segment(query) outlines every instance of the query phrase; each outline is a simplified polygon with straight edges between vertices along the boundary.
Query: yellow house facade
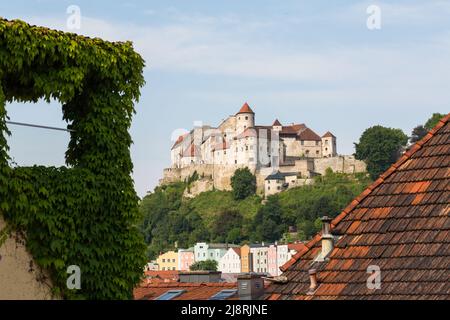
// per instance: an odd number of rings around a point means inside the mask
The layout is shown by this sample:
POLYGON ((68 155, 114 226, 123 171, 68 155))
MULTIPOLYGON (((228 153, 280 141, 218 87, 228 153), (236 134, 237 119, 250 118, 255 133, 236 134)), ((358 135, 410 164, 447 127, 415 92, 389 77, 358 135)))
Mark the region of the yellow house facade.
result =
POLYGON ((162 254, 158 257, 156 261, 159 266, 159 270, 165 271, 170 270, 177 270, 178 266, 178 253, 174 251, 169 251, 167 252, 162 254))
POLYGON ((251 257, 250 246, 248 245, 243 245, 241 248, 241 272, 246 273, 251 272, 252 256, 251 257))

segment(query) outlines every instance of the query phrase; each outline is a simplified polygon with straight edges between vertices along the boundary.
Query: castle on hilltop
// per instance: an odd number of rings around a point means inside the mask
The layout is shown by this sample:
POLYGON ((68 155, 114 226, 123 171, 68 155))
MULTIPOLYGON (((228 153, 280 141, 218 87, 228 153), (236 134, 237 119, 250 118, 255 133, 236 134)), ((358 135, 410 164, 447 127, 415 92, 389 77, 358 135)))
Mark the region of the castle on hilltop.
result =
POLYGON ((184 180, 196 172, 202 177, 193 188, 193 195, 215 188, 229 191, 231 177, 237 168, 247 167, 256 175, 258 189, 268 195, 279 192, 287 188, 310 183, 313 176, 319 174, 323 174, 328 167, 337 172, 344 172, 348 173, 363 172, 366 168, 364 162, 357 160, 352 156, 337 156, 337 138, 329 131, 320 136, 304 124, 282 125, 277 119, 270 126, 256 125, 254 112, 246 102, 237 113, 228 117, 216 127, 201 125, 197 126, 189 132, 178 137, 171 150, 171 167, 164 170, 164 176, 160 183, 165 183, 184 180))

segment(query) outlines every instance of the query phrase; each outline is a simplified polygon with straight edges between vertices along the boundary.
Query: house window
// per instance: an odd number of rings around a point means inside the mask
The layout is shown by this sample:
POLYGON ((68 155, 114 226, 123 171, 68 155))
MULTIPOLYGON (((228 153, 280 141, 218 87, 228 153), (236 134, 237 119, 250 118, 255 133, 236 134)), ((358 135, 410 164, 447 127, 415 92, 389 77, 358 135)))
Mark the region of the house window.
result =
POLYGON ((170 290, 165 293, 154 300, 171 300, 179 296, 185 292, 187 292, 184 290, 170 290))
POLYGON ((304 145, 304 141, 302 139, 300 142, 302 146, 304 145))

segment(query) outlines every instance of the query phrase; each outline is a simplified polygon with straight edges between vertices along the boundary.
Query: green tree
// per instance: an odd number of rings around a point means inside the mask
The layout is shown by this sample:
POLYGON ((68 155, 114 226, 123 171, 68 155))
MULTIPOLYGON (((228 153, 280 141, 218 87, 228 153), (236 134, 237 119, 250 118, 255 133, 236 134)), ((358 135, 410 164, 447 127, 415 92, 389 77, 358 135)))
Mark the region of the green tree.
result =
POLYGON ((220 212, 217 217, 212 227, 211 234, 216 238, 212 239, 216 242, 222 242, 227 241, 227 238, 231 230, 235 229, 239 229, 242 225, 243 221, 243 216, 239 211, 235 210, 225 210, 220 212))
POLYGON ((367 170, 372 178, 375 179, 397 160, 400 155, 401 149, 407 145, 408 138, 401 129, 388 128, 381 126, 374 126, 364 131, 358 143, 355 143, 355 157, 360 160, 364 160, 367 165, 367 170))
POLYGON ((255 241, 271 241, 271 242, 279 240, 283 234, 287 229, 287 227, 282 218, 282 212, 278 196, 274 195, 269 197, 267 202, 257 213, 253 222, 253 229, 254 231, 251 238, 255 241))
POLYGON ((416 126, 413 130, 410 138, 410 142, 413 144, 421 140, 428 132, 428 131, 424 126, 420 125, 418 126, 416 126))
POLYGON ((241 200, 255 194, 256 190, 256 177, 252 174, 248 168, 240 168, 242 169, 237 169, 231 179, 231 184, 233 191, 233 197, 237 200, 241 200))
POLYGON ((203 261, 198 261, 191 265, 190 267, 190 271, 217 271, 218 267, 218 265, 217 261, 213 260, 207 260, 203 261))
POLYGON ((445 115, 446 114, 434 113, 433 114, 427 121, 424 126, 427 130, 430 130, 434 128, 437 124, 445 115))

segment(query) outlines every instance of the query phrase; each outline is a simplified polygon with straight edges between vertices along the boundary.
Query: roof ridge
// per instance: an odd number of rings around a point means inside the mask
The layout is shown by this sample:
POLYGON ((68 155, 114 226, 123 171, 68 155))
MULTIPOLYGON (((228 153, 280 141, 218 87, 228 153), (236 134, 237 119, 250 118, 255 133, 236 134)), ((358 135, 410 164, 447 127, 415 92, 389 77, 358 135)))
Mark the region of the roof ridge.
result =
MULTIPOLYGON (((342 220, 364 199, 373 191, 400 166, 405 162, 425 144, 429 140, 450 120, 450 113, 449 113, 439 121, 437 125, 431 130, 430 130, 426 136, 416 143, 382 174, 358 196, 331 221, 330 230, 334 229, 338 223, 342 220)), ((296 254, 280 268, 281 271, 285 271, 296 262, 318 242, 321 238, 321 233, 319 232, 305 245, 306 249, 302 250, 296 254)))

